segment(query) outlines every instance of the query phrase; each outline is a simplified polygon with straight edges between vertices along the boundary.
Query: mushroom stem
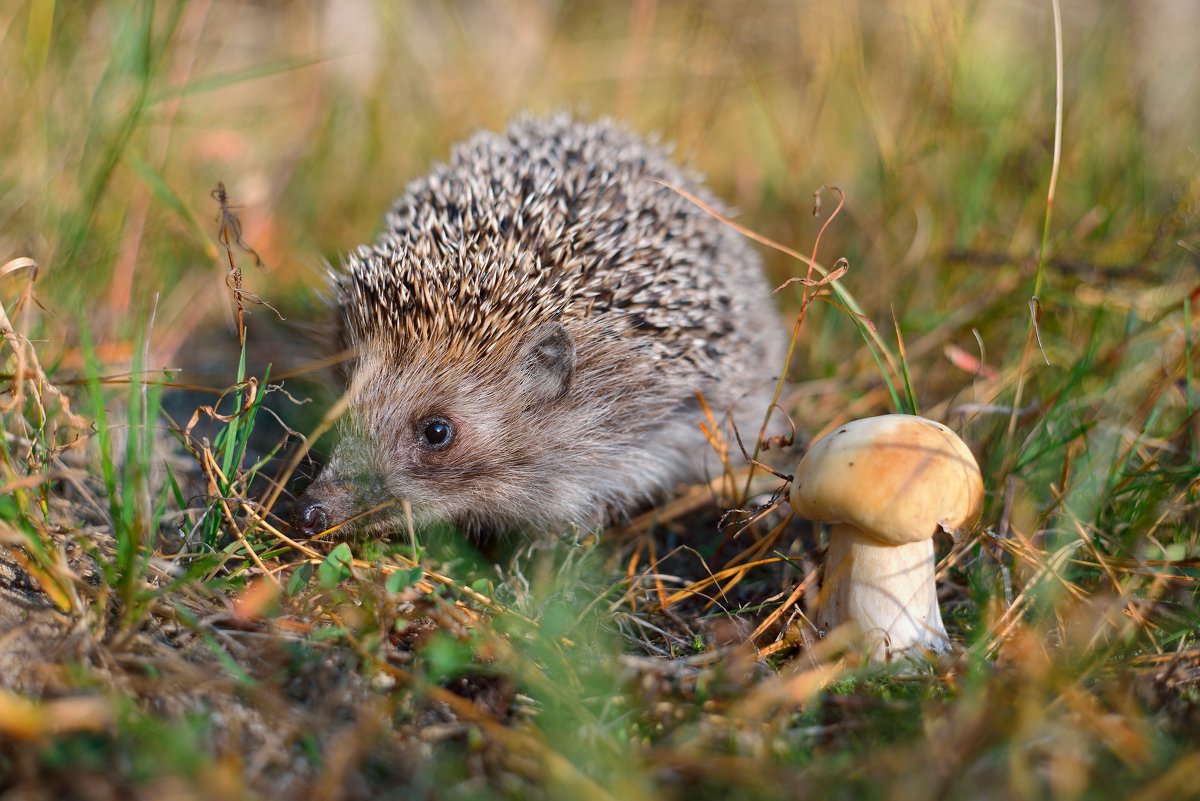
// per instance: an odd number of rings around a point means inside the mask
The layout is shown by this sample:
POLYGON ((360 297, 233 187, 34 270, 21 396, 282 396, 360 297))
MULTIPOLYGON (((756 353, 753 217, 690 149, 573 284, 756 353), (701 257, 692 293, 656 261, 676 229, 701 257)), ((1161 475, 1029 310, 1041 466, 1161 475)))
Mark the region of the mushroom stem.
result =
POLYGON ((919 648, 940 652, 948 650, 949 643, 937 603, 935 580, 935 553, 932 539, 900 545, 886 545, 865 535, 854 526, 840 523, 831 527, 820 606, 817 619, 820 627, 827 631, 852 620, 864 634, 874 659, 888 659, 907 649, 919 648))

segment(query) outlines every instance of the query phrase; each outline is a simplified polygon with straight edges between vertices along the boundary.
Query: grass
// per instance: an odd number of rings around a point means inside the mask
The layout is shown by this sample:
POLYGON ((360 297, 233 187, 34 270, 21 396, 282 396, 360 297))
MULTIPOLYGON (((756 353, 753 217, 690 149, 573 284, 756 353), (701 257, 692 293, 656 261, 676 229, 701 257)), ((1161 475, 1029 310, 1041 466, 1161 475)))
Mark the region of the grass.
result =
MULTIPOLYGON (((14 2, 0 6, 0 296, 4 382, 0 452, 0 787, 11 798, 889 798, 1142 799, 1194 797, 1200 760, 1200 540, 1196 330, 1200 197, 1192 28, 1160 7, 1066 3, 1056 49, 1054 3, 657 4, 481 7, 347 2, 334 10, 226 2, 90 3, 14 2), (979 530, 939 544, 942 609, 959 651, 912 673, 863 664, 842 633, 816 639, 805 621, 816 595, 823 535, 779 506, 724 517, 743 485, 692 488, 617 530, 484 554, 449 530, 424 531, 417 542, 296 543, 272 506, 306 436, 319 454, 337 406, 331 378, 319 368, 321 264, 373 235, 389 200, 465 134, 523 111, 564 107, 616 114, 671 141, 741 213, 735 223, 792 251, 761 248, 773 282, 807 276, 778 295, 794 313, 803 308, 785 403, 802 442, 849 419, 905 408, 948 422, 978 454, 989 496, 979 530), (814 286, 804 257, 849 268, 831 287, 814 286), (846 198, 836 217, 828 190, 814 220, 813 191, 830 183, 846 198)), ((753 483, 769 494, 783 482, 760 474, 753 483)))

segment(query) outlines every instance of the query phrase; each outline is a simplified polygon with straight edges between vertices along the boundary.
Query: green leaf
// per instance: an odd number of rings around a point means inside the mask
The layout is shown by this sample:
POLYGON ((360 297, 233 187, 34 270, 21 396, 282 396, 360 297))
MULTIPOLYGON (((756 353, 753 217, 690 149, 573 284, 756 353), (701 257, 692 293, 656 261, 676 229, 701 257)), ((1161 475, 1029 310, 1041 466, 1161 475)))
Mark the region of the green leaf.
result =
POLYGON ((327 58, 310 57, 306 58, 283 59, 270 63, 239 70, 224 72, 196 79, 181 86, 174 86, 154 93, 149 99, 150 103, 155 104, 178 98, 216 91, 233 85, 271 76, 323 63, 327 58))
POLYGON ((288 597, 294 597, 308 585, 311 579, 313 571, 313 567, 311 562, 304 562, 293 572, 289 579, 285 590, 288 597))
POLYGON ((398 593, 420 580, 424 573, 423 569, 418 566, 405 570, 398 570, 390 574, 387 578, 385 584, 386 590, 390 593, 398 593))
POLYGON ((427 657, 430 677, 433 681, 442 681, 462 673, 473 665, 472 650, 469 644, 462 642, 439 632, 421 652, 427 657))
POLYGON ((335 547, 318 568, 318 580, 321 587, 328 589, 332 588, 351 575, 350 567, 352 563, 353 557, 350 547, 347 543, 341 543, 335 547))

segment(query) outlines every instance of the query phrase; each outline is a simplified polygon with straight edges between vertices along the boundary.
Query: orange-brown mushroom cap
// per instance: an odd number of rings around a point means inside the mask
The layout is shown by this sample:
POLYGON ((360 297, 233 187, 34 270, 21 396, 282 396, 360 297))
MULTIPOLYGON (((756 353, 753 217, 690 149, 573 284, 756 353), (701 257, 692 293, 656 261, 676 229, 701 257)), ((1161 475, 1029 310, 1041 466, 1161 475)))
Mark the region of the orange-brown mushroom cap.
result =
POLYGON ((841 426, 810 446, 797 468, 789 498, 794 512, 811 520, 849 524, 884 544, 901 545, 931 538, 939 527, 952 532, 977 523, 982 510, 983 488, 979 466, 966 444, 946 426, 918 416, 895 414, 854 421, 841 426))

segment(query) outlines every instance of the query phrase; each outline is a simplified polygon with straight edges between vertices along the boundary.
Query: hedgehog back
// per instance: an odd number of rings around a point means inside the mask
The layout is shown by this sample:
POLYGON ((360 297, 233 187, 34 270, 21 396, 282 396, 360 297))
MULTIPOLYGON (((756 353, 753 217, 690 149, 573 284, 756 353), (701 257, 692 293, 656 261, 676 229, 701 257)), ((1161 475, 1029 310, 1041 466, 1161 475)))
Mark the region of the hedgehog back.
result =
POLYGON ((763 311, 762 273, 757 257, 730 229, 665 184, 683 187, 719 208, 693 177, 670 162, 665 151, 612 122, 586 124, 562 117, 519 119, 505 133, 480 133, 454 150, 451 159, 408 187, 386 216, 386 228, 372 247, 359 247, 336 280, 347 346, 383 337, 399 344, 445 343, 454 350, 487 354, 512 335, 548 321, 590 320, 610 336, 643 338, 648 354, 719 379, 724 359, 745 357, 748 345, 735 323, 763 311))

